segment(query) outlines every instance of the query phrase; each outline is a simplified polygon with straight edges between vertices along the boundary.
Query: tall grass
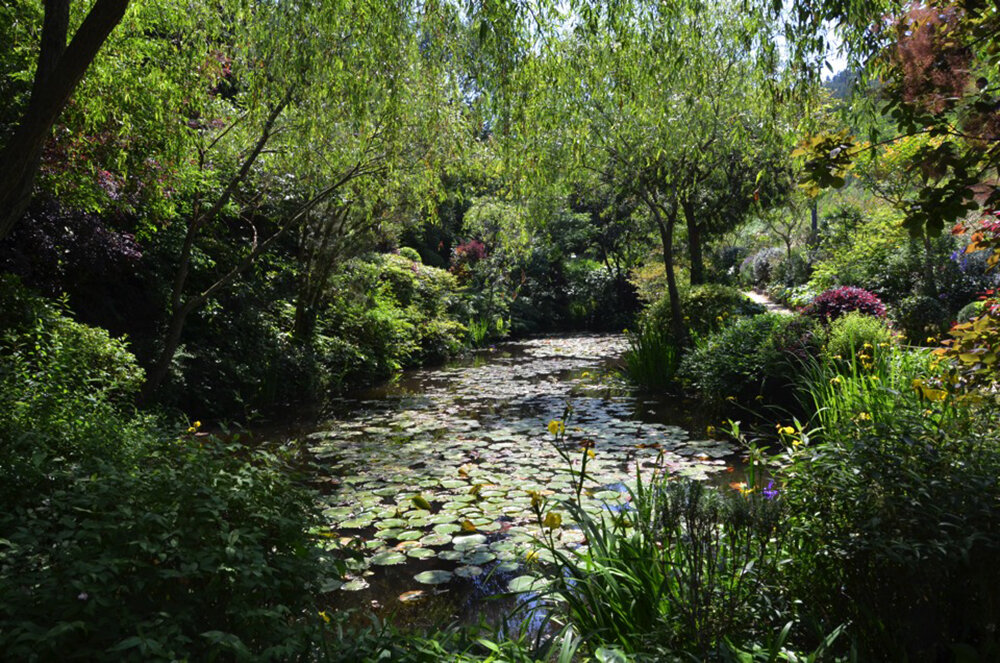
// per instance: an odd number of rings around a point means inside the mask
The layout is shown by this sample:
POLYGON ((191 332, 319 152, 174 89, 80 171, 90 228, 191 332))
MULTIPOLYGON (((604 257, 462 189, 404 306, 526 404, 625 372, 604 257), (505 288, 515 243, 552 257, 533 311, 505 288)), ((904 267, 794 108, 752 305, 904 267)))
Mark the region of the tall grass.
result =
POLYGON ((824 356, 807 361, 799 378, 804 405, 815 413, 816 423, 828 435, 857 429, 894 430, 904 423, 909 426, 914 415, 936 427, 946 426, 954 420, 956 413, 953 401, 940 385, 929 352, 907 348, 894 344, 886 344, 881 347, 865 344, 859 348, 852 346, 847 356, 824 356))
POLYGON ((629 347, 624 356, 626 376, 636 385, 647 390, 664 390, 672 384, 680 364, 681 354, 679 347, 667 330, 651 322, 642 322, 637 332, 627 333, 629 347))
POLYGON ((766 605, 773 594, 764 589, 777 579, 785 530, 782 501, 777 491, 719 491, 702 483, 668 479, 661 475, 644 484, 640 475, 629 492, 628 509, 591 514, 577 501, 562 504, 587 538, 586 551, 564 551, 550 538, 545 544, 556 563, 550 574, 551 582, 544 597, 593 648, 612 647, 626 654, 685 655, 704 661, 723 649, 728 637, 744 643, 755 635, 756 626, 767 623, 759 615, 777 613, 777 607, 766 605))

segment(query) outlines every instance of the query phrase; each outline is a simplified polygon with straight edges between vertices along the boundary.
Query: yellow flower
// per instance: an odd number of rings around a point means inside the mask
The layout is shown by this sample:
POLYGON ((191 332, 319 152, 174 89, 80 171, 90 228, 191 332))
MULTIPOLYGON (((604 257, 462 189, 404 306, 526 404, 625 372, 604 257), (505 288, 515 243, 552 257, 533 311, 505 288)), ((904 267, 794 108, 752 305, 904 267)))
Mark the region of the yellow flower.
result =
POLYGON ((326 623, 330 623, 331 619, 328 614, 324 611, 319 611, 318 614, 326 623))
POLYGON ((196 430, 202 426, 202 422, 198 421, 194 421, 192 425, 196 430))
POLYGON ((539 558, 539 554, 537 550, 532 550, 527 552, 524 558, 525 562, 530 562, 534 561, 539 558))
POLYGON ((829 380, 831 385, 838 384, 839 384, 843 381, 839 375, 834 377, 829 380))
POLYGON ((531 504, 532 508, 537 510, 541 506, 542 502, 542 498, 541 494, 537 491, 532 490, 527 492, 531 498, 531 504))
POLYGON ((736 401, 736 397, 731 395, 726 397, 726 400, 729 401, 735 402, 736 401))
POLYGON ((565 425, 563 421, 554 419, 549 422, 548 427, 548 431, 553 435, 557 435, 561 434, 565 432, 565 425))
POLYGON ((706 428, 706 434, 710 436, 714 435, 716 430, 715 426, 709 425, 706 428))
POLYGON ((872 416, 867 412, 862 412, 857 415, 856 419, 859 421, 870 421, 872 420, 872 416))
POLYGON ((560 514, 554 511, 548 513, 545 517, 543 521, 543 526, 549 529, 554 529, 560 527, 562 523, 562 519, 560 514))
POLYGON ((937 343, 937 339, 933 337, 927 337, 926 341, 928 344, 932 344, 937 343))
POLYGON ((779 425, 778 430, 779 434, 783 435, 787 435, 789 436, 795 434, 795 429, 790 426, 785 426, 783 427, 779 425))

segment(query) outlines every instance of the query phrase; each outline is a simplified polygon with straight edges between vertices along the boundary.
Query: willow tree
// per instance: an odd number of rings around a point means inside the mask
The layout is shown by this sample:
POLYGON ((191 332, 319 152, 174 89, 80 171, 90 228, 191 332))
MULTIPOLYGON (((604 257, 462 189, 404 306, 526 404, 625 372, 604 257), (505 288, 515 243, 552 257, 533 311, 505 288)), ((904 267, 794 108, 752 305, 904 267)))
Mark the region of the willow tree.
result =
POLYGON ((397 145, 415 107, 403 103, 413 59, 420 53, 414 23, 419 15, 410 1, 382 2, 359 0, 351 2, 321 2, 305 8, 282 3, 247 6, 238 3, 222 11, 224 30, 205 39, 206 58, 220 52, 227 66, 218 84, 193 96, 188 112, 199 118, 191 127, 187 148, 190 162, 196 164, 188 208, 171 223, 180 224, 184 235, 177 252, 164 330, 157 359, 149 372, 143 395, 149 398, 165 377, 181 340, 187 318, 253 266, 261 256, 294 230, 337 207, 337 200, 367 197, 362 183, 389 176, 398 155, 397 145), (202 244, 221 239, 233 243, 228 261, 218 264, 204 261, 202 244))
POLYGON ((635 3, 609 8, 590 6, 568 21, 563 37, 540 53, 530 70, 546 91, 525 113, 522 143, 550 156, 550 162, 536 162, 541 170, 566 163, 570 170, 597 172, 603 180, 641 201, 659 233, 667 279, 672 331, 678 339, 685 336, 674 264, 675 229, 686 219, 691 243, 698 251, 702 220, 697 217, 699 203, 712 180, 739 153, 741 163, 752 163, 769 136, 781 130, 775 108, 780 99, 783 73, 767 8, 745 3, 686 1, 682 2, 635 3))

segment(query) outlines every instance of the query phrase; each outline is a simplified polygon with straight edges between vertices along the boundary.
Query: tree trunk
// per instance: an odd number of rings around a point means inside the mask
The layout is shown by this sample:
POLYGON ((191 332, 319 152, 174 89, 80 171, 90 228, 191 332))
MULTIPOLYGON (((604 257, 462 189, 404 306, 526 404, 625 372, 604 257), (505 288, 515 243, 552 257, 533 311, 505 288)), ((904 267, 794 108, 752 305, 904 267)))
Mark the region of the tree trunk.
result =
POLYGON ((673 233, 676 222, 676 209, 671 209, 665 216, 660 207, 647 197, 647 204, 651 209, 658 228, 663 246, 663 260, 666 273, 671 316, 671 332, 676 342, 680 345, 686 345, 686 333, 683 322, 679 295, 673 261, 673 233))
POLYGON ((810 233, 809 242, 810 246, 815 247, 818 245, 819 240, 818 217, 818 199, 814 197, 811 201, 810 210, 811 219, 810 220, 810 233))
POLYGON ((690 278, 691 285, 696 285, 704 283, 704 272, 702 242, 702 230, 697 221, 694 205, 690 201, 686 201, 682 204, 688 233, 689 249, 689 256, 691 265, 690 278))
POLYGON ((938 290, 934 273, 933 249, 929 235, 926 230, 922 233, 923 247, 923 257, 924 287, 924 291, 927 296, 936 298, 938 294, 938 290))
POLYGON ((66 46, 70 0, 45 0, 43 24, 38 63, 28 105, 8 143, 0 154, 0 240, 8 235, 29 206, 36 175, 41 164, 43 149, 54 124, 91 63, 111 32, 124 15, 130 0, 97 0, 70 42, 66 46))
POLYGON ((195 307, 195 303, 192 299, 179 308, 173 311, 164 340, 164 345, 155 363, 147 375, 139 396, 140 403, 147 403, 166 377, 178 347, 187 318, 190 313, 195 307))

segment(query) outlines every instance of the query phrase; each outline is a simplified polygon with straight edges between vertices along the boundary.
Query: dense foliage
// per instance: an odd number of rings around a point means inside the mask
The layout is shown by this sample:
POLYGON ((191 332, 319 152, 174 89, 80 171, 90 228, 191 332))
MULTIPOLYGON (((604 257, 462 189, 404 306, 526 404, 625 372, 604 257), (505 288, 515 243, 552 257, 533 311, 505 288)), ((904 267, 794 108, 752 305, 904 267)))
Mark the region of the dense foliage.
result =
POLYGON ((995 660, 1000 654, 996 627, 1000 513, 997 396, 1000 379, 1000 87, 1000 9, 987 3, 811 2, 488 2, 355 0, 299 4, 190 0, 46 0, 0 8, 0 658, 22 660, 442 660, 664 659, 735 660, 995 660), (622 376, 648 392, 689 399, 685 409, 746 414, 767 448, 747 442, 747 475, 718 489, 657 476, 631 488, 629 507, 596 515, 578 504, 587 473, 575 474, 577 504, 563 504, 590 544, 570 555, 553 545, 560 522, 540 492, 530 498, 547 541, 547 590, 530 599, 565 627, 547 641, 455 627, 417 636, 378 622, 369 630, 320 605, 325 583, 348 569, 338 533, 320 528, 308 457, 229 433, 219 420, 278 422, 323 413, 333 397, 524 334, 627 330, 622 376), (832 28, 850 67, 820 84, 832 28), (770 312, 744 295, 750 288, 793 310, 770 312))

